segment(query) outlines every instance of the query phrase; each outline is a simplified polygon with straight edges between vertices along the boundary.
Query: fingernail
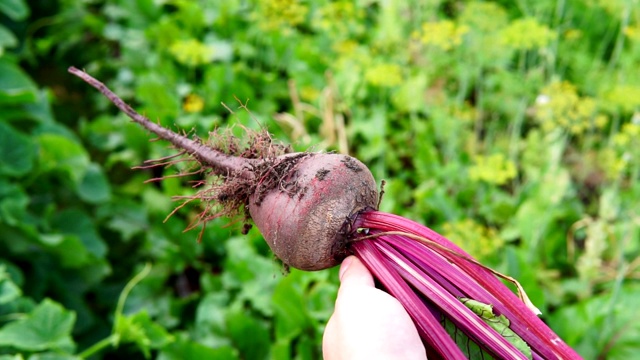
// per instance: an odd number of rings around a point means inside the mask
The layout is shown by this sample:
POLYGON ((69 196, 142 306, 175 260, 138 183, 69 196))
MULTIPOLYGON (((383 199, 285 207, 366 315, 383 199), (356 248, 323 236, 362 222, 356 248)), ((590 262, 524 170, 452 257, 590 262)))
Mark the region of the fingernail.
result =
POLYGON ((353 261, 353 256, 348 256, 350 257, 345 258, 342 263, 340 269, 339 274, 339 278, 341 282, 343 277, 343 276, 346 271, 349 267, 353 261))

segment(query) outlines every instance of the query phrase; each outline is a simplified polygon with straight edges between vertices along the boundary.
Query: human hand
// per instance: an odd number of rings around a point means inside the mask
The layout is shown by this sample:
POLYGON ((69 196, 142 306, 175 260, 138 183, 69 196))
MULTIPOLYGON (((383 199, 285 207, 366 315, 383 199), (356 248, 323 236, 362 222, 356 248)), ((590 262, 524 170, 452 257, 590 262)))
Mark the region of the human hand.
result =
POLYGON ((347 359, 351 360, 368 359, 426 359, 426 352, 419 336, 417 330, 410 317, 403 307, 394 297, 379 289, 375 288, 373 277, 361 261, 354 256, 350 256, 343 261, 340 270, 340 278, 341 284, 339 289, 334 312, 327 325, 323 339, 323 354, 325 360, 340 360, 347 359))

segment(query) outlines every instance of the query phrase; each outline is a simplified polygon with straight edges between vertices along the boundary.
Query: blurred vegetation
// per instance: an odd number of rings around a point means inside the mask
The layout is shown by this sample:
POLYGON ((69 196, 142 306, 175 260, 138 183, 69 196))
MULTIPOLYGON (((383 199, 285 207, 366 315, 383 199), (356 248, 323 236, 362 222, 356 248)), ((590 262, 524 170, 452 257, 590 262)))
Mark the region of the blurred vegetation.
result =
POLYGON ((507 0, 485 1, 405 0, 314 1, 276 0, 56 0, 46 1, 0 0, 0 359, 158 358, 163 359, 320 359, 323 327, 331 313, 337 289, 337 270, 284 275, 256 230, 241 236, 240 225, 221 219, 210 222, 197 244, 198 230, 182 232, 202 210, 188 205, 163 223, 176 204, 171 197, 194 192, 185 178, 144 185, 148 178, 174 174, 176 170, 130 170, 144 161, 172 154, 166 143, 150 142, 148 134, 133 124, 90 87, 65 72, 68 66, 83 68, 107 84, 142 113, 171 128, 190 130, 203 137, 216 128, 267 127, 277 139, 294 144, 295 149, 346 151, 368 164, 377 178, 388 181, 382 209, 420 221, 462 245, 485 263, 518 279, 556 332, 586 358, 629 359, 640 351, 640 206, 640 2, 636 0, 507 0), (246 103, 256 120, 240 108, 246 103))

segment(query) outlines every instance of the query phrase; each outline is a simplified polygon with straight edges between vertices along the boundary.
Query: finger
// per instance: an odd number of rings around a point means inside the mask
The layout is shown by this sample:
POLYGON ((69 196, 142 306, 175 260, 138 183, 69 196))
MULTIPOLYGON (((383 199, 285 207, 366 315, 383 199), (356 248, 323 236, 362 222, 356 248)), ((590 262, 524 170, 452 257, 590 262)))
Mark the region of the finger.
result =
POLYGON ((390 295, 376 288, 371 274, 361 261, 353 256, 344 259, 340 269, 340 277, 341 283, 336 302, 335 310, 328 323, 323 336, 323 352, 325 360, 404 359, 425 359, 425 350, 417 331, 411 319, 399 302, 390 295))
POLYGON ((372 275, 363 263, 355 256, 349 256, 343 261, 340 269, 340 273, 341 289, 345 287, 358 286, 356 285, 372 287, 374 286, 374 280, 372 275))

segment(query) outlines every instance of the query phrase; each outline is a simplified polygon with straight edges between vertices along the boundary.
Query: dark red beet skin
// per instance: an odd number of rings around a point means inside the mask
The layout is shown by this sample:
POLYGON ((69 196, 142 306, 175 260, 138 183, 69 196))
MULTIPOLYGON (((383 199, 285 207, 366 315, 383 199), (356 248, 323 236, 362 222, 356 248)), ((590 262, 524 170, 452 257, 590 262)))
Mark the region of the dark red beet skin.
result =
POLYGON ((345 255, 344 247, 347 240, 342 231, 345 224, 352 215, 367 207, 375 208, 378 200, 375 180, 366 166, 356 159, 345 155, 310 153, 300 159, 283 180, 284 185, 269 192, 261 199, 257 199, 255 195, 250 199, 249 209, 251 217, 273 251, 285 264, 304 270, 320 270, 337 265, 345 255))

